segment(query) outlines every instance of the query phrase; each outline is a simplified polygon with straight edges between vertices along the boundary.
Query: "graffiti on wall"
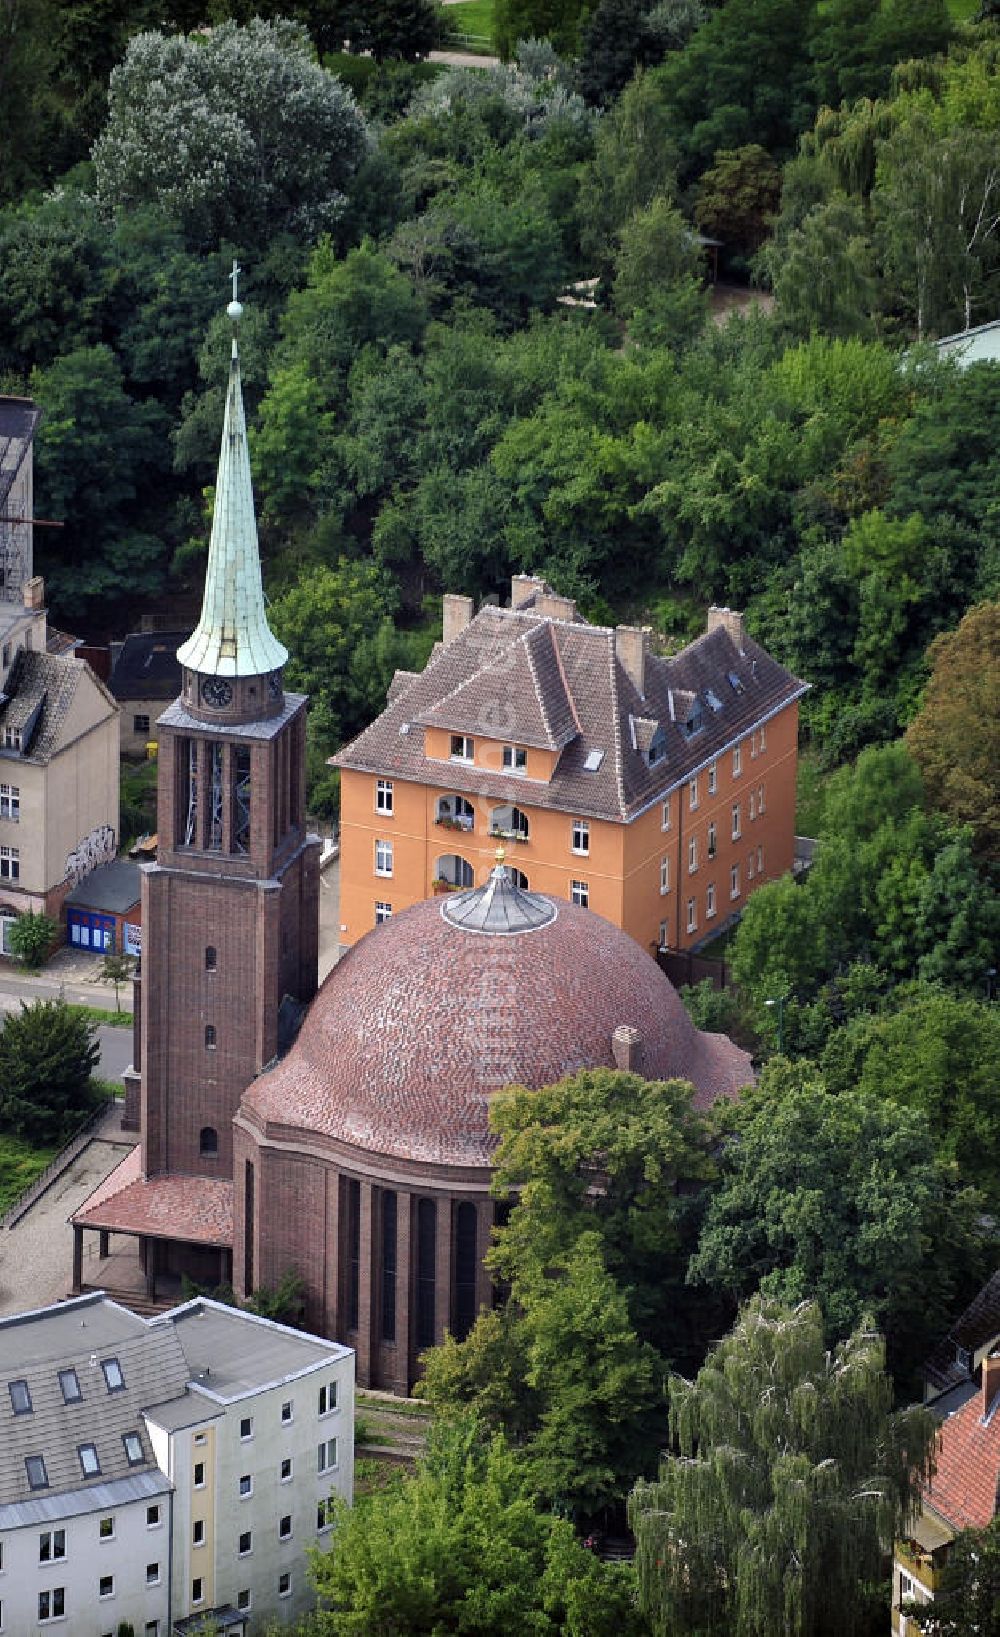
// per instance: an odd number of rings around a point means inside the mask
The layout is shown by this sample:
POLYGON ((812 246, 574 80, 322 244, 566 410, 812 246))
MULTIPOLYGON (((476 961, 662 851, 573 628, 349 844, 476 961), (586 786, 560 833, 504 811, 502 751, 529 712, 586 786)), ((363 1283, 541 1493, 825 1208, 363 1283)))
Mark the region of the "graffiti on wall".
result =
POLYGON ((116 855, 116 836, 113 827, 104 824, 95 828, 79 842, 73 851, 66 856, 66 877, 71 887, 75 887, 98 867, 113 860, 116 855))

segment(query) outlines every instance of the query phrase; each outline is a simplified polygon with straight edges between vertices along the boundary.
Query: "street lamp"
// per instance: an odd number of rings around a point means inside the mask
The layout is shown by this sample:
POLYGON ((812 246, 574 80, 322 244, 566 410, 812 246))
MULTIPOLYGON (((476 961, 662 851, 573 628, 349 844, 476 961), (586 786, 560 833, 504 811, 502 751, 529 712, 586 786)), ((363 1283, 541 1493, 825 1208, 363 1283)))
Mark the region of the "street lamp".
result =
POLYGON ((783 1010, 785 1002, 790 996, 790 991, 778 997, 766 999, 764 1003, 767 1007, 778 1007, 777 1048, 779 1055, 783 1055, 783 1010))

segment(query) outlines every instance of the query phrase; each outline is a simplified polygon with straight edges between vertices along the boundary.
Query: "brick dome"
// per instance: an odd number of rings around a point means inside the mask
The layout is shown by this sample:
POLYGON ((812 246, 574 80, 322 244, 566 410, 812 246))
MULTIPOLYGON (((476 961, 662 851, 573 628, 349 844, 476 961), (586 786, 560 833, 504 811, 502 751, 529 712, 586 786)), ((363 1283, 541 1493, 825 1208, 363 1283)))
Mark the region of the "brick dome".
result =
POLYGON ((495 1143, 488 1129, 489 1096, 512 1082, 538 1088, 584 1068, 630 1065, 648 1078, 684 1078, 693 1082, 699 1107, 735 1093, 753 1078, 749 1056, 724 1036, 698 1032, 665 974, 631 937, 590 911, 533 894, 490 892, 490 885, 456 898, 426 900, 366 934, 327 976, 287 1057, 247 1087, 241 1108, 255 1127, 312 1132, 374 1154, 430 1165, 489 1167, 495 1143))

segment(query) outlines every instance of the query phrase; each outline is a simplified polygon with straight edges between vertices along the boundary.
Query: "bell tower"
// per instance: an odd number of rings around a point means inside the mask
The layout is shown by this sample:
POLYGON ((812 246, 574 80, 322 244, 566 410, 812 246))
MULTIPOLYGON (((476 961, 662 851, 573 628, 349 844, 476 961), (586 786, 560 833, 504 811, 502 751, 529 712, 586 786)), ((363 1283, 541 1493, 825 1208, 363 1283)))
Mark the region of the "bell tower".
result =
POLYGON ((232 1179, 232 1120, 245 1087, 277 1053, 283 1001, 294 1016, 317 989, 318 947, 319 841, 305 832, 305 697, 284 691, 282 673, 288 654, 269 628, 264 601, 237 343, 242 307, 236 298, 236 264, 229 308, 234 334, 202 610, 197 628, 177 652, 182 668, 182 694, 159 718, 158 860, 142 872, 143 947, 140 1013, 142 1168, 145 1177, 177 1173, 232 1179))

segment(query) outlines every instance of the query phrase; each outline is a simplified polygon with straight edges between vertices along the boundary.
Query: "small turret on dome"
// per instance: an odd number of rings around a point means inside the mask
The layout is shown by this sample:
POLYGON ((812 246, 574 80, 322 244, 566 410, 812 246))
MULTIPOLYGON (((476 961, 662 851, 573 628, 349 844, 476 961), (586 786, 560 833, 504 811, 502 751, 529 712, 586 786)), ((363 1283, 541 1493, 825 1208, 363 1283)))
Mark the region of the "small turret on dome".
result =
POLYGON ((442 917, 451 925, 462 930, 492 935, 509 936, 530 932, 548 925, 555 920, 558 910, 555 901, 516 886, 505 864, 505 853, 502 847, 497 849, 496 864, 487 881, 481 887, 450 895, 441 908, 442 917))
MULTIPOLYGON (((239 267, 233 262, 233 298, 226 311, 235 326, 202 609, 198 625, 188 640, 178 649, 177 657, 184 669, 198 678, 268 678, 275 699, 275 681, 289 654, 269 629, 265 608, 238 351, 235 329, 244 312, 235 292, 239 267)), ((212 698, 212 684, 201 683, 196 690, 184 687, 187 698, 195 691, 213 705, 222 698, 219 684, 212 698)))

